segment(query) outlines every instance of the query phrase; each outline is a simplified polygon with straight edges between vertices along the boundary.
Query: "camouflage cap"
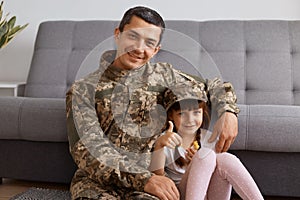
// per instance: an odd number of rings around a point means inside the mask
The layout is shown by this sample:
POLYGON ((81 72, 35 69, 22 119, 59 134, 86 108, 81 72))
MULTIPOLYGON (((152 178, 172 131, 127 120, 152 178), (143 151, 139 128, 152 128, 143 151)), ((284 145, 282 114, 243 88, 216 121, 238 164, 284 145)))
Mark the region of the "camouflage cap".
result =
POLYGON ((175 103, 185 99, 191 99, 200 100, 206 102, 207 102, 208 99, 203 87, 199 84, 189 82, 187 83, 182 83, 171 88, 166 89, 166 90, 164 93, 164 101, 163 103, 165 108, 167 112, 169 108, 175 103))

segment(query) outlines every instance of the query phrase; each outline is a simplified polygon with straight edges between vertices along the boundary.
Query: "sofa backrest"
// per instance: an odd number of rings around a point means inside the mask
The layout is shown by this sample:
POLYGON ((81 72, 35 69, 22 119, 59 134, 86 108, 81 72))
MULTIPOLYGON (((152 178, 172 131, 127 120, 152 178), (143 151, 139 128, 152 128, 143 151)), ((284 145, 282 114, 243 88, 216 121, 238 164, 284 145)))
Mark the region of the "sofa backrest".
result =
MULTIPOLYGON (((188 73, 195 74, 195 67, 208 68, 217 67, 224 81, 229 81, 233 83, 238 97, 238 104, 267 104, 290 105, 300 105, 300 21, 266 20, 241 21, 235 20, 204 21, 204 22, 172 20, 166 22, 167 29, 178 31, 179 35, 163 36, 162 50, 153 61, 169 62, 176 68, 182 69, 188 73), (180 34, 201 45, 209 54, 202 53, 204 49, 188 48, 192 45, 187 41, 181 42, 180 34), (190 55, 189 60, 177 55, 190 55)), ((25 91, 25 96, 36 97, 64 98, 66 92, 74 80, 77 72, 82 62, 91 50, 102 41, 112 36, 114 28, 118 26, 118 21, 48 21, 40 25, 35 45, 34 53, 25 91)))

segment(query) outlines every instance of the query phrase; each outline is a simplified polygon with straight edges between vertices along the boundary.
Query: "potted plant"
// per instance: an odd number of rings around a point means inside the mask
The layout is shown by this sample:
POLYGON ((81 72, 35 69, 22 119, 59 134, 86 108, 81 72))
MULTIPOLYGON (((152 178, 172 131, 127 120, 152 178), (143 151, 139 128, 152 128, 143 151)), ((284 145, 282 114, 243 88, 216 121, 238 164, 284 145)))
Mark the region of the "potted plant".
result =
POLYGON ((9 13, 4 16, 3 15, 3 0, 0 5, 0 49, 5 47, 17 34, 25 28, 27 27, 28 23, 22 26, 18 25, 15 25, 16 20, 16 16, 11 17, 8 21, 7 18, 9 14, 9 13))

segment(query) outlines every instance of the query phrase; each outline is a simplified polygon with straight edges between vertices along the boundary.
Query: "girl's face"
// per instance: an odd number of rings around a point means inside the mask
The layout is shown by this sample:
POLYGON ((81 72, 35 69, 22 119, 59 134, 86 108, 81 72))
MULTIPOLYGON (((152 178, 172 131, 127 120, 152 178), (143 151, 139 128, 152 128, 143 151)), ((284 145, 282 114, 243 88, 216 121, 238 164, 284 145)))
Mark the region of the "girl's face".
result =
POLYGON ((193 109, 189 109, 181 110, 175 111, 177 110, 172 110, 169 117, 174 123, 175 126, 178 133, 183 136, 183 135, 190 134, 195 134, 196 132, 201 126, 203 119, 203 109, 201 108, 195 108, 193 109))

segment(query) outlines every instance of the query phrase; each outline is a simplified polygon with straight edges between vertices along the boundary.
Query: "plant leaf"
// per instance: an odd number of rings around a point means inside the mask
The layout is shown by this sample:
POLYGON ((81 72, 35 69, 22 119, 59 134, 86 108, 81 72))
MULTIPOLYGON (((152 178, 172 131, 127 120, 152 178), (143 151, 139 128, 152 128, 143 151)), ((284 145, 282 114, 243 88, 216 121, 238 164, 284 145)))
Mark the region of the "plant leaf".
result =
POLYGON ((16 36, 16 34, 23 30, 23 29, 27 27, 28 24, 26 24, 22 26, 19 25, 10 30, 8 34, 8 37, 11 38, 16 36))
POLYGON ((9 27, 11 30, 14 26, 16 21, 16 17, 15 16, 11 17, 11 18, 8 22, 9 27))
POLYGON ((0 26, 0 34, 1 40, 2 38, 8 31, 8 26, 7 22, 4 22, 4 24, 0 26))
POLYGON ((5 46, 5 41, 6 41, 4 37, 2 38, 0 38, 0 49, 5 46))
POLYGON ((16 16, 11 17, 7 22, 7 20, 9 13, 4 16, 3 15, 3 1, 1 1, 0 6, 0 49, 7 45, 16 35, 18 33, 28 26, 28 23, 22 26, 19 25, 15 26, 16 20, 16 16))
POLYGON ((0 21, 1 21, 3 13, 2 7, 3 3, 3 0, 0 5, 0 21))

